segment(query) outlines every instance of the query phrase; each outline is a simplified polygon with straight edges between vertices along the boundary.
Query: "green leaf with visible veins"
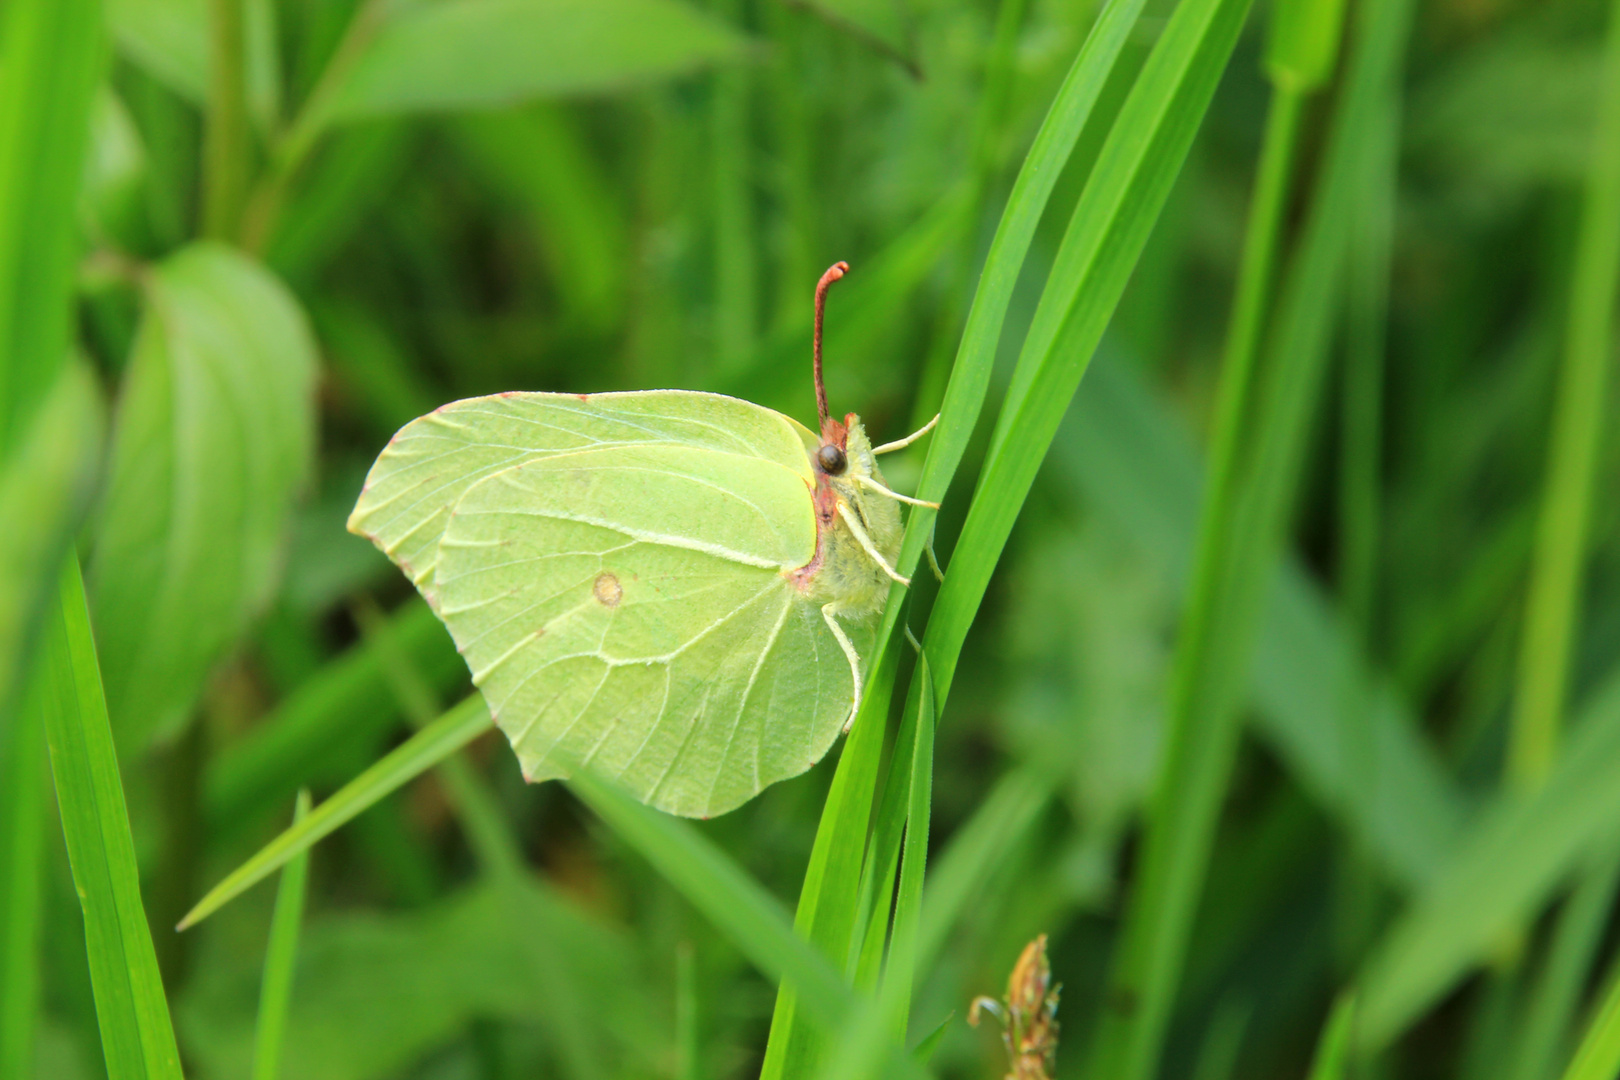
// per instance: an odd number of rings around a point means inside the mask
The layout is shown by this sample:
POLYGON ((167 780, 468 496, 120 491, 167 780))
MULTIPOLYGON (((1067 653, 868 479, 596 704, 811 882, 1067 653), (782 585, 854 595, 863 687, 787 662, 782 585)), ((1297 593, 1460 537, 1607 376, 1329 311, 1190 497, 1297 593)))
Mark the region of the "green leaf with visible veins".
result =
POLYGON ((113 728, 131 748, 180 726, 210 670, 270 601, 278 577, 292 504, 309 470, 314 445, 313 400, 315 348, 302 312, 286 289, 260 265, 221 245, 201 244, 183 250, 157 267, 146 284, 146 310, 123 387, 90 579, 93 606, 113 728))

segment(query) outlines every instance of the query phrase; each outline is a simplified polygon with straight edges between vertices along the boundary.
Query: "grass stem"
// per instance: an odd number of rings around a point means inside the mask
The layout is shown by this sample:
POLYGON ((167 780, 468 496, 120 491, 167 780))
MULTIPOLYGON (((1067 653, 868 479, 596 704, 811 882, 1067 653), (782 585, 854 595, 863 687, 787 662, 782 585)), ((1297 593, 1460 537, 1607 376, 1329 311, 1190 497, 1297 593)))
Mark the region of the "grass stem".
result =
POLYGON ((1508 749, 1507 778, 1519 790, 1533 789, 1544 780, 1555 760, 1568 690, 1570 659, 1580 613, 1580 588, 1598 457, 1608 403, 1608 369, 1612 362, 1612 334, 1616 289, 1620 279, 1620 6, 1611 7, 1604 73, 1575 258, 1564 353, 1552 420, 1544 493, 1533 558, 1518 665, 1518 683, 1508 749))

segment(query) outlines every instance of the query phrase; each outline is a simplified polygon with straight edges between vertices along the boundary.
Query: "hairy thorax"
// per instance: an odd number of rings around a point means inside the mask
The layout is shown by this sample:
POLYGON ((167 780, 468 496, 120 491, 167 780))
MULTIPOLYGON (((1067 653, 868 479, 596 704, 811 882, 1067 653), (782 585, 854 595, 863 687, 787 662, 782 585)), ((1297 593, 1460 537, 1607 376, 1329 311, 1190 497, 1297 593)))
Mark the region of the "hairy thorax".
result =
POLYGON ((893 500, 861 485, 862 478, 887 486, 859 418, 851 412, 842 424, 832 423, 848 463, 843 475, 831 476, 817 468, 818 486, 816 501, 818 538, 814 560, 795 574, 796 582, 814 602, 835 604, 839 615, 858 618, 882 611, 891 582, 884 570, 872 559, 846 522, 845 515, 852 517, 891 566, 898 557, 902 533, 899 509, 893 500))

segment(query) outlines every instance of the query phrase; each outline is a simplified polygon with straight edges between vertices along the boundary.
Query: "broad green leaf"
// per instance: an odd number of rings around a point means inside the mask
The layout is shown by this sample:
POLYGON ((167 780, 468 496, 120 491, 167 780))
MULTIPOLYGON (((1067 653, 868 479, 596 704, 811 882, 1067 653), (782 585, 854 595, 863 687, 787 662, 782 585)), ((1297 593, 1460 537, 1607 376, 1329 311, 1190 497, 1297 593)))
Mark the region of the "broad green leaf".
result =
POLYGON ((445 3, 408 6, 386 19, 344 78, 330 103, 329 119, 340 120, 407 112, 507 105, 538 97, 597 93, 693 71, 709 64, 739 60, 744 50, 741 36, 679 0, 451 0, 445 3))
POLYGON ((0 472, 0 520, 8 523, 0 532, 0 715, 9 712, 21 690, 22 675, 32 650, 33 630, 52 593, 53 573, 87 504, 99 462, 102 433, 101 403, 91 375, 83 364, 72 363, 60 373, 57 384, 32 417, 29 429, 0 472))
POLYGON ((86 946, 108 1075, 133 1080, 181 1080, 179 1056, 141 896, 135 853, 81 577, 76 558, 69 557, 62 573, 58 603, 49 619, 43 656, 45 725, 65 841, 84 919, 86 946))
POLYGON ((121 741, 133 749, 182 725, 212 665, 228 651, 269 601, 277 579, 292 501, 304 483, 313 451, 314 344, 298 304, 277 281, 253 262, 222 246, 204 244, 185 249, 154 270, 146 289, 146 309, 121 397, 90 579, 110 706, 121 741))
POLYGON ((480 697, 475 696, 459 704, 384 757, 241 865, 205 895, 181 921, 178 930, 193 926, 387 795, 489 730, 488 713, 480 697))

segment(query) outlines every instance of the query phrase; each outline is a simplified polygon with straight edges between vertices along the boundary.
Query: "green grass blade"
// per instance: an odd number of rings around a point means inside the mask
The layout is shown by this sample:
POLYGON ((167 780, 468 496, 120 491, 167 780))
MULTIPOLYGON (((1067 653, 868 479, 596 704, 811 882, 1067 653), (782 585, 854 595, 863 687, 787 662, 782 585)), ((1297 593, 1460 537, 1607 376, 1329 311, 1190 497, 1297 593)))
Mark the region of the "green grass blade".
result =
MULTIPOLYGON (((838 1039, 838 1051, 827 1055, 819 1074, 822 1080, 864 1080, 875 1075, 890 1047, 903 1047, 906 1043, 911 998, 918 970, 917 953, 931 809, 935 716, 933 695, 925 657, 919 657, 918 677, 922 686, 908 758, 908 812, 898 895, 895 902, 894 925, 877 1006, 857 1018, 854 1028, 838 1039)), ((881 928, 869 932, 872 940, 882 940, 881 928)))
MULTIPOLYGON (((104 65, 101 3, 96 0, 17 0, 0 13, 0 239, 0 463, 6 460, 28 427, 28 422, 55 383, 69 355, 72 281, 78 250, 75 214, 88 145, 93 94, 104 65)), ((54 563, 40 574, 53 573, 54 563)))
POLYGON ((1502 1080, 1540 1080, 1553 1074, 1553 1066, 1566 1044, 1576 1012, 1596 959, 1620 883, 1620 862, 1613 851, 1599 847, 1600 854, 1588 862, 1578 883, 1560 910, 1539 972, 1527 996, 1521 1022, 1514 1034, 1515 1048, 1502 1080))
MULTIPOLYGON (((1031 241, 1051 193, 1091 112, 1141 6, 1141 0, 1111 0, 1086 39, 1030 148, 992 241, 941 409, 940 426, 932 436, 919 487, 919 497, 936 502, 944 497, 979 419, 1009 303, 1031 241)), ((819 825, 795 920, 799 930, 831 956, 844 957, 864 895, 869 906, 875 885, 860 885, 861 861, 829 874, 827 866, 831 851, 859 853, 865 845, 881 743, 876 722, 886 715, 896 656, 892 644, 904 606, 902 593, 892 589, 873 667, 890 682, 874 679, 853 735, 842 751, 834 784, 819 825)), ((777 1000, 762 1079, 782 1077, 789 1056, 811 1053, 798 1048, 793 1000, 785 990, 777 1000)), ((914 572, 933 529, 933 513, 919 508, 909 519, 899 561, 902 573, 914 572)), ((906 803, 885 801, 889 831, 897 846, 906 803)))
MULTIPOLYGON (((847 957, 857 911, 850 898, 860 879, 863 852, 882 747, 887 708, 898 662, 898 652, 880 653, 860 711, 845 744, 823 809, 794 918, 795 930, 829 958, 847 957)), ((798 1023, 798 990, 786 983, 778 991, 761 1079, 770 1080, 809 1068, 816 1033, 798 1023)))
POLYGON ((1248 12, 1247 0, 1190 0, 1176 9, 1121 111, 1078 204, 1041 299, 991 441, 988 457, 952 560, 953 567, 937 599, 925 639, 941 702, 948 696, 962 644, 1027 492, 1175 179, 1248 12))
POLYGON ((1387 1044, 1474 965, 1490 957, 1505 936, 1530 918, 1596 845, 1612 841, 1613 823, 1620 818, 1620 789, 1613 781, 1620 772, 1620 675, 1611 675, 1581 712, 1552 775, 1533 795, 1525 797, 1504 790, 1485 811, 1432 881, 1386 933, 1370 957, 1361 980, 1362 1038, 1373 1048, 1387 1044))
POLYGON ((1234 550, 1252 541, 1236 518, 1250 478, 1239 452, 1255 421, 1255 370, 1262 331, 1270 308, 1280 225, 1286 209, 1305 97, 1298 91, 1279 84, 1271 100, 1217 392, 1206 496, 1198 532, 1196 562, 1174 654, 1166 743, 1156 799, 1150 804, 1145 858, 1113 978, 1139 1003, 1132 1016, 1117 1026, 1103 1028, 1113 1037, 1100 1043, 1098 1073, 1145 1077, 1155 1068, 1158 1041, 1169 1018, 1182 957, 1239 734, 1238 678, 1213 662, 1218 642, 1232 635, 1239 602, 1232 598, 1234 550))
MULTIPOLYGON (((571 789, 605 821, 625 843, 635 849, 699 910, 759 969, 794 987, 798 1004, 826 1031, 845 1031, 854 1018, 871 1009, 868 1003, 856 995, 830 962, 797 934, 779 903, 717 847, 686 821, 650 809, 587 770, 580 770, 568 783, 571 789)), ((921 1065, 899 1052, 890 1054, 888 1067, 906 1075, 924 1075, 921 1065)))
POLYGON ((460 749, 492 727, 482 696, 474 695, 448 710, 444 715, 384 757, 320 805, 303 820, 283 832, 214 887, 182 919, 177 929, 183 930, 193 926, 372 805, 460 749))
POLYGON ((83 912, 88 957, 108 1074, 121 1080, 178 1080, 181 1075, 178 1052, 154 949, 141 898, 137 865, 80 572, 76 559, 68 559, 62 574, 59 604, 50 618, 45 649, 45 724, 65 841, 83 912))
POLYGON ((1594 1016, 1569 1067, 1563 1075, 1563 1080, 1612 1080, 1620 1071, 1620 973, 1612 979, 1600 1008, 1594 1016))
POLYGON ((1384 0, 1369 6, 1326 149, 1325 162, 1294 265, 1277 302, 1265 386, 1251 412, 1223 399, 1216 440, 1233 439, 1238 428, 1250 429, 1243 458, 1225 478, 1219 457, 1211 463, 1218 476, 1203 526, 1194 589, 1172 675, 1171 727, 1146 837, 1143 864, 1113 975, 1114 1000, 1134 1001, 1133 1009, 1105 1014, 1093 1059, 1092 1076, 1139 1080, 1153 1074, 1169 1020, 1237 737, 1236 712, 1262 607, 1282 545, 1292 496, 1304 456, 1307 427, 1322 380, 1348 231, 1347 212, 1365 173, 1366 136, 1403 54, 1409 13, 1405 0, 1384 0))
POLYGON ((1337 1001, 1322 1032, 1308 1080, 1345 1080, 1349 1073, 1356 1013, 1356 998, 1352 995, 1344 995, 1337 1001))
POLYGON ((404 709, 390 692, 385 659, 393 649, 408 659, 418 675, 441 693, 466 684, 466 667, 441 623, 424 602, 414 598, 400 607, 377 632, 322 667, 286 698, 245 737, 210 760, 204 778, 205 812, 211 836, 228 837, 303 786, 328 779, 331 759, 342 759, 342 749, 378 738, 400 722, 404 709))
POLYGON ((1563 363, 1552 422, 1545 484, 1520 647, 1518 682, 1507 757, 1508 776, 1521 788, 1532 787, 1546 777, 1557 754, 1558 735, 1566 705, 1568 674, 1580 608, 1580 588, 1604 419, 1611 415, 1606 386, 1612 357, 1615 292, 1620 279, 1620 5, 1612 5, 1604 72, 1575 258, 1563 363))
MULTIPOLYGON (((261 986, 253 1063, 253 1080, 275 1080, 279 1076, 283 1044, 291 1001, 307 883, 309 852, 305 849, 289 861, 282 870, 271 926, 261 986)), ((301 790, 296 799, 293 823, 294 827, 307 817, 311 805, 308 790, 301 790)))
POLYGON ((204 235, 230 243, 236 238, 248 187, 251 152, 248 104, 246 0, 207 0, 210 37, 202 183, 204 235))
POLYGON ((18 1078, 34 1075, 34 1038, 39 1021, 41 961, 40 937, 45 878, 45 743, 40 699, 41 680, 35 679, 12 722, 0 724, 0 1078, 18 1078))

